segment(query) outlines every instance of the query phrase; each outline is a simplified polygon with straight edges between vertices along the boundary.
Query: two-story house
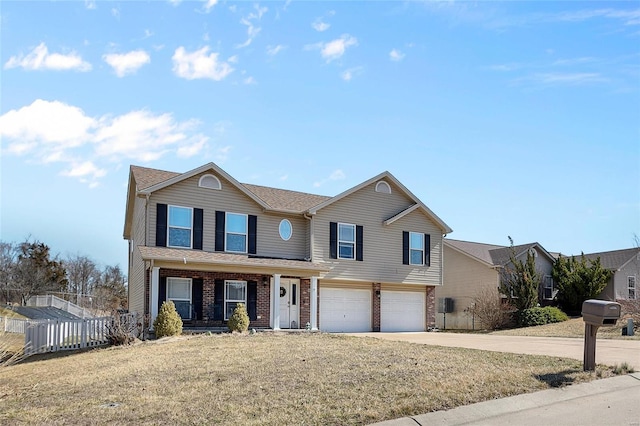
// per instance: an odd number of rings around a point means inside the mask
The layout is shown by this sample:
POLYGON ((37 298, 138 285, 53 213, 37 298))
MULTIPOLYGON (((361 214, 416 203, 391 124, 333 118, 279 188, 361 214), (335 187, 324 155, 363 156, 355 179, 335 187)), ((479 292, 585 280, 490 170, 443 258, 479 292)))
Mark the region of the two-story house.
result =
POLYGON ((223 327, 238 303, 246 304, 253 328, 310 328, 326 331, 384 331, 401 330, 422 331, 435 324, 435 288, 443 283, 443 236, 452 230, 391 174, 384 172, 334 197, 329 197, 240 183, 215 164, 209 163, 185 173, 175 173, 131 165, 125 216, 124 236, 129 242, 129 306, 131 311, 147 315, 151 326, 163 301, 172 299, 186 324, 223 327))

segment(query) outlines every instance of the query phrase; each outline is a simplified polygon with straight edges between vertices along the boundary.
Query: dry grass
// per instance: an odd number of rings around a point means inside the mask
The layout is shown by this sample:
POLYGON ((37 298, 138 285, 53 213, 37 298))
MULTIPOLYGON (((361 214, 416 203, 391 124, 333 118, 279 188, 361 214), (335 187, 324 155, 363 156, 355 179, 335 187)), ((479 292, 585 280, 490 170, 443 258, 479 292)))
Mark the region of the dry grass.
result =
MULTIPOLYGON (((582 318, 573 318, 567 321, 539 326, 496 331, 489 333, 499 335, 547 337, 569 337, 584 338, 585 328, 585 324, 582 318)), ((622 336, 622 328, 626 325, 626 321, 618 321, 618 325, 611 327, 600 327, 597 334, 597 338, 612 339, 619 339, 640 340, 640 333, 637 333, 633 336, 622 336)))
POLYGON ((563 358, 509 354, 385 341, 376 339, 312 333, 281 334, 264 332, 253 335, 186 336, 142 343, 128 347, 116 347, 55 356, 43 356, 0 370, 0 424, 71 424, 75 425, 120 424, 363 424, 433 411, 613 375, 609 367, 599 366, 596 373, 583 372, 581 362, 563 358))

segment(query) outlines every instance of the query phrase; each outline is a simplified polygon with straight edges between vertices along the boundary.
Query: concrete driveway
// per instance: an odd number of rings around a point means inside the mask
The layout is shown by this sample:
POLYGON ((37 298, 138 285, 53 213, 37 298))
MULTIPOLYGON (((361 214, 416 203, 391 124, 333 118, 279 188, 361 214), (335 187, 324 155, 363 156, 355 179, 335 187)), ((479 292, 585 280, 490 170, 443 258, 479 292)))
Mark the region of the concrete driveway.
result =
MULTIPOLYGON (((364 336, 396 341, 405 341, 413 343, 453 347, 457 347, 522 354, 544 355, 571 358, 582 361, 584 353, 584 339, 573 338, 531 337, 437 332, 416 332, 412 333, 348 333, 354 336, 364 336)), ((619 365, 625 362, 636 370, 640 372, 640 340, 624 340, 598 339, 596 343, 596 363, 608 365, 619 365)))

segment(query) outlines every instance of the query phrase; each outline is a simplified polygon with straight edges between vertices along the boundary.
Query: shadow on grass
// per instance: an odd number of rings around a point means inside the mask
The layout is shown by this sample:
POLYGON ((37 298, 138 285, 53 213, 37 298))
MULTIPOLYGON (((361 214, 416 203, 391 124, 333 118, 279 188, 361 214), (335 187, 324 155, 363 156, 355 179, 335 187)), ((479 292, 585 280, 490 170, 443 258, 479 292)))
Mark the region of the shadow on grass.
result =
POLYGON ((556 373, 552 373, 540 375, 534 375, 535 378, 540 381, 546 383, 550 387, 554 388, 563 387, 574 383, 575 381, 574 375, 581 372, 581 370, 577 370, 566 370, 556 373))

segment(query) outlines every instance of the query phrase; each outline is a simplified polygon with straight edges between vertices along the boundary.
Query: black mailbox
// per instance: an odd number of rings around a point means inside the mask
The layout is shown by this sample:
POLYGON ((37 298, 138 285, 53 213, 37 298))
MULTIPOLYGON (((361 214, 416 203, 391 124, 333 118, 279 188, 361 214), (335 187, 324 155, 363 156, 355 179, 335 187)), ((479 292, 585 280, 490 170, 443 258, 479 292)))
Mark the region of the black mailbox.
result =
POLYGON ((582 309, 583 322, 599 327, 600 326, 614 326, 620 317, 621 315, 621 306, 619 303, 600 300, 591 299, 583 302, 582 309))

